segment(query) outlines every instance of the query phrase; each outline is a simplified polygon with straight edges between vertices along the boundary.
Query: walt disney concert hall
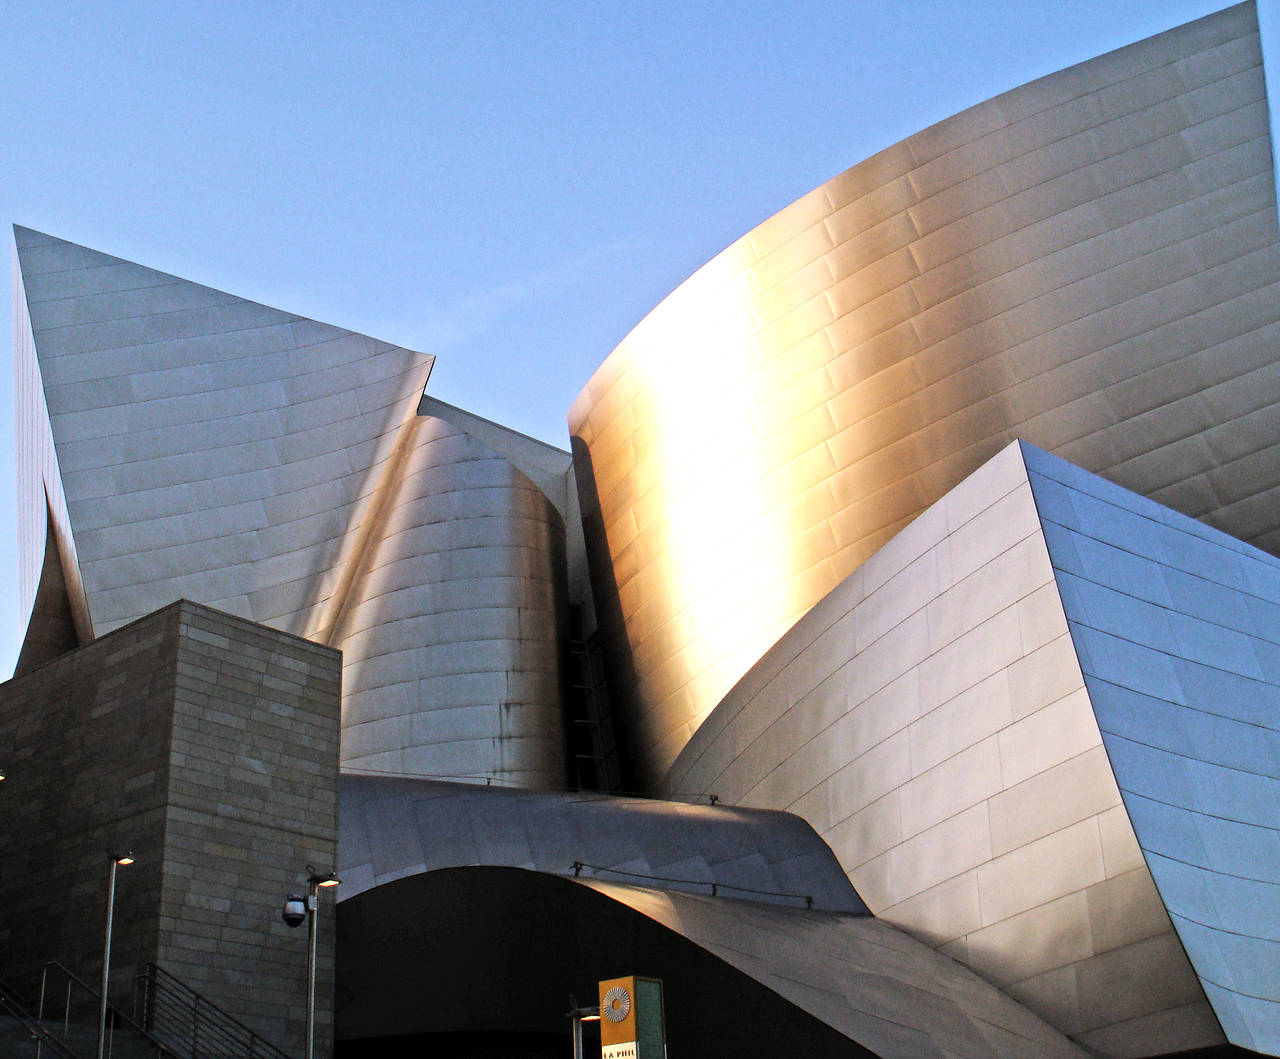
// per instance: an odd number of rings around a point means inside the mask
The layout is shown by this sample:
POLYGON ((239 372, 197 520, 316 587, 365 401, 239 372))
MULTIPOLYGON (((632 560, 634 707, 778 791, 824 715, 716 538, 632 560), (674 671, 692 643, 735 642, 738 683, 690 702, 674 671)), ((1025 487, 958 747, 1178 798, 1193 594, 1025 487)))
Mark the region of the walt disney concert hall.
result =
POLYGON ((565 449, 539 442, 431 396, 432 357, 202 286, 23 227, 14 227, 21 604, 30 617, 16 672, 0 691, 0 1052, 88 1056, 106 982, 117 1055, 278 1055, 371 1056, 545 1057, 571 1054, 571 1026, 604 980, 632 973, 662 980, 669 1056, 1280 1056, 1280 227, 1256 9, 1251 1, 1009 91, 856 164, 748 232, 678 287, 603 361, 569 411, 565 449), (306 931, 281 921, 281 901, 310 887, 306 931), (213 1034, 248 1034, 210 1052, 213 1034))

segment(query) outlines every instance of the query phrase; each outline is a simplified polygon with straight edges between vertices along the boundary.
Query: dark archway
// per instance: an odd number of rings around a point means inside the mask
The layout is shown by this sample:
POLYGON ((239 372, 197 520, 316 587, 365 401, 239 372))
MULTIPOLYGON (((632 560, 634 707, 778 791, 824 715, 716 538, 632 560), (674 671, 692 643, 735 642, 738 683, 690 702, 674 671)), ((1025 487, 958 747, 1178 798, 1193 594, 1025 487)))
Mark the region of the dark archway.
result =
POLYGON ((664 980, 670 1058, 717 1055, 769 1059, 782 1055, 818 1055, 839 1059, 874 1055, 682 936, 607 896, 565 878, 513 868, 473 867, 441 870, 388 883, 338 904, 337 1038, 339 1059, 381 1056, 446 1054, 474 1059, 529 1059, 570 1054, 567 1012, 571 993, 583 1004, 593 1004, 598 980, 635 973, 664 980))

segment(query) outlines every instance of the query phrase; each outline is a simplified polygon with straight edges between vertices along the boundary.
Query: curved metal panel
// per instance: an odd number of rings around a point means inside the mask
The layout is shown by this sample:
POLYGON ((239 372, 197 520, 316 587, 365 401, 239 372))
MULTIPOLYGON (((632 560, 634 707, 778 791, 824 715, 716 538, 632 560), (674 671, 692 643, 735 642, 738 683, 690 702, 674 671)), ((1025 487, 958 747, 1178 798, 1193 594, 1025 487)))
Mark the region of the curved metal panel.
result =
POLYGON ((1075 1056, 1082 1052, 1029 1010, 980 979, 884 922, 873 919, 813 915, 799 910, 733 906, 695 895, 653 893, 640 888, 593 882, 590 887, 687 937, 880 1055, 909 1057, 931 1055, 1075 1056))
POLYGON ((706 893, 714 888, 721 896, 767 903, 863 914, 867 911, 829 849, 802 819, 788 814, 749 809, 610 797, 586 793, 535 792, 430 781, 347 776, 342 780, 340 862, 343 900, 395 879, 442 868, 472 865, 501 865, 653 886, 659 889, 706 893))
POLYGON ((530 786, 561 785, 565 778, 560 656, 565 612, 563 522, 546 496, 507 460, 442 418, 421 415, 413 421, 406 457, 367 544, 350 590, 353 602, 336 617, 329 638, 348 660, 344 670, 343 762, 348 769, 477 780, 493 779, 530 786))
POLYGON ((58 552, 52 512, 49 511, 44 560, 31 607, 21 650, 15 666, 14 676, 19 677, 81 645, 71 608, 62 559, 58 552))
POLYGON ((27 341, 18 352, 22 399, 23 563, 34 570, 45 553, 30 512, 45 510, 45 487, 74 614, 84 617, 86 641, 183 596, 342 649, 344 658, 344 763, 370 769, 557 784, 564 778, 559 645, 563 619, 563 522, 547 498, 509 461, 439 417, 416 414, 433 358, 252 302, 21 228, 15 230, 27 341))
POLYGON ((25 229, 14 230, 46 421, 60 474, 52 502, 64 491, 76 556, 93 619, 92 634, 100 634, 184 596, 296 633, 308 634, 312 616, 332 595, 331 583, 315 584, 315 574, 341 565, 351 528, 365 521, 401 427, 412 419, 431 358, 270 308, 25 229))
POLYGON ((642 779, 660 776, 718 700, 786 628, 944 492, 1018 435, 1266 548, 1280 548, 1276 431, 1280 378, 1271 366, 1280 335, 1274 179, 1254 7, 1244 4, 1009 92, 905 140, 809 193, 714 258, 653 311, 596 372, 569 413, 596 561, 596 597, 632 707, 642 779))
POLYGON ((41 620, 32 613, 46 567, 46 558, 54 553, 71 559, 64 563, 63 584, 78 641, 89 642, 93 637, 93 629, 79 569, 53 437, 18 254, 19 245, 47 245, 53 239, 15 226, 14 309, 14 374, 18 549, 19 567, 19 612, 30 620, 41 620))
POLYGON ((1096 1054, 1140 1056, 1221 1043, 1222 1034, 1152 882, 1116 786, 1063 612, 1022 453, 1016 442, 948 493, 803 617, 728 694, 683 750, 666 781, 669 792, 687 797, 714 793, 728 803, 783 809, 804 816, 830 845, 872 912, 974 968, 1096 1054))
POLYGON ((1055 574, 1102 737, 1139 843, 1183 945, 1231 1043, 1268 1054, 1280 1054, 1280 621, 1280 560, 1033 450, 1027 452, 1030 483, 1042 515, 1055 574))

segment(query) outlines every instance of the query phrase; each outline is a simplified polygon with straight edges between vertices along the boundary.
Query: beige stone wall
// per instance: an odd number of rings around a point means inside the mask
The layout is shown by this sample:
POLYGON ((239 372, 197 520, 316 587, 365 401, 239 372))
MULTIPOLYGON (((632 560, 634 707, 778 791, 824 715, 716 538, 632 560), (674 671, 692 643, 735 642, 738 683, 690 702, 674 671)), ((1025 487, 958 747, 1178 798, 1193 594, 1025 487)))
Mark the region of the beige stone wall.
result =
POLYGON ((923 131, 827 182, 739 240, 684 283, 634 330, 590 380, 569 414, 597 552, 597 602, 614 642, 621 687, 636 716, 636 747, 649 779, 660 776, 715 703, 785 629, 933 501, 1016 436, 1273 551, 1280 545, 1275 503, 1280 380, 1272 364, 1280 336, 1274 181, 1255 10, 1247 3, 1016 89, 923 131))
POLYGON ((1155 889, 1113 777, 1070 637, 1019 446, 1015 442, 934 505, 803 618, 720 704, 674 764, 667 793, 689 796, 713 793, 727 803, 784 809, 804 816, 829 843, 870 910, 977 970, 1092 1051, 1107 1055, 1146 1055, 1222 1041, 1219 1028, 1155 889))
MULTIPOLYGON (((325 872, 336 864, 340 659, 336 651, 183 600, 0 686, 0 746, 5 747, 4 827, 0 829, 0 975, 35 994, 41 963, 57 959, 91 984, 100 975, 109 851, 132 850, 137 863, 118 871, 112 983, 114 1002, 131 1012, 133 980, 145 962, 154 961, 277 1045, 300 1055, 305 1017, 306 931, 286 928, 278 914, 287 893, 305 891, 308 863, 325 872)), ((333 976, 332 900, 325 899, 319 950, 318 1055, 331 1055, 333 976)))
MULTIPOLYGON (((308 864, 325 873, 337 864, 337 802, 341 661, 337 651, 185 601, 176 607, 177 638, 157 962, 282 1048, 301 1053, 305 1026, 306 929, 285 926, 279 915, 285 895, 306 892, 308 864)), ((317 973, 317 1054, 331 1055, 333 1027, 334 901, 330 890, 320 897, 317 973)))
POLYGON ((137 863, 119 871, 115 928, 113 994, 128 997, 133 973, 155 954, 159 931, 157 908, 163 883, 163 858, 177 628, 172 611, 128 627, 22 677, 0 685, 0 747, 4 747, 3 825, 0 829, 0 975, 35 998, 42 964, 55 959, 87 982, 99 981, 110 852, 134 851, 137 863))

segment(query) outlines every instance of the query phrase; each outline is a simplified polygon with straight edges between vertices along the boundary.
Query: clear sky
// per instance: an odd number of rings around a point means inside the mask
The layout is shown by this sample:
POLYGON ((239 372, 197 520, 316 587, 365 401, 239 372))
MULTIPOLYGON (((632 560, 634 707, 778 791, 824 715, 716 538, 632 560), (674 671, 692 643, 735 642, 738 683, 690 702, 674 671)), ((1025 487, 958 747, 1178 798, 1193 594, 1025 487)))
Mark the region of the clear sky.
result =
MULTIPOLYGON (((430 391, 439 398, 567 448, 566 410, 593 370, 651 307, 703 262, 796 197, 882 148, 991 95, 1226 6, 1218 0, 964 0, 672 3, 421 0, 362 4, 129 2, 23 4, 8 0, 0 26, 0 218, 299 314, 438 355, 430 391)), ((0 679, 11 672, 26 617, 16 613, 10 298, 0 305, 0 679)), ((1280 51, 1280 0, 1258 0, 1268 58, 1280 51)))

